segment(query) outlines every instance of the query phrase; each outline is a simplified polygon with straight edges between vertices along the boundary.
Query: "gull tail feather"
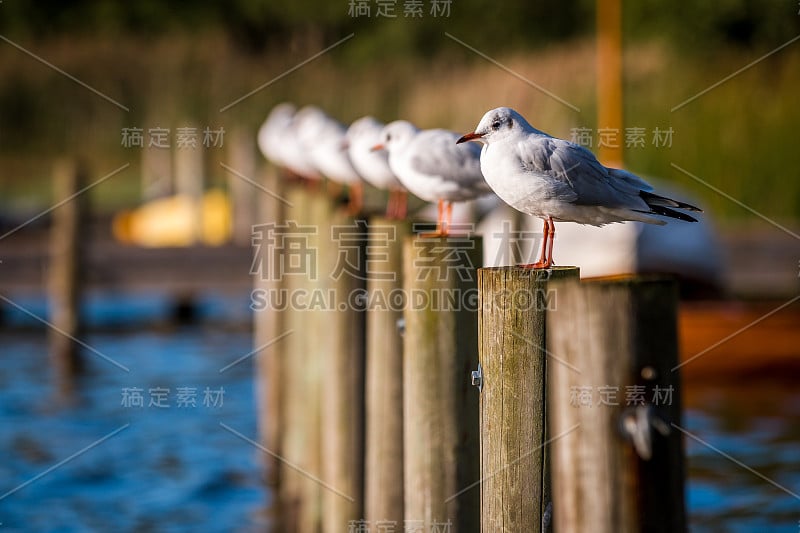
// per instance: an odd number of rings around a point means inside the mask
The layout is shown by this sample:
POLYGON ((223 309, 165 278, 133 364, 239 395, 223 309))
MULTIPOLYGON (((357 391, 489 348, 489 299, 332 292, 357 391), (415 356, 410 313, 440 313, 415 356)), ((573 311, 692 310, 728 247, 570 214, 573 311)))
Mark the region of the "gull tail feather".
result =
POLYGON ((703 211, 699 208, 690 204, 678 201, 651 193, 643 190, 639 192, 639 196, 646 202, 648 206, 652 208, 656 206, 678 209, 683 209, 696 212, 701 212, 703 211))
POLYGON ((700 209, 688 204, 650 193, 645 191, 641 191, 640 196, 645 202, 651 211, 641 211, 639 212, 656 214, 689 222, 697 222, 697 219, 675 209, 684 209, 692 211, 701 211, 700 209))
MULTIPOLYGON (((650 213, 652 213, 673 218, 684 221, 689 222, 697 222, 698 220, 691 216, 686 214, 663 206, 657 205, 652 205, 650 213)), ((645 211, 644 211, 638 211, 643 213, 649 213, 645 211)))

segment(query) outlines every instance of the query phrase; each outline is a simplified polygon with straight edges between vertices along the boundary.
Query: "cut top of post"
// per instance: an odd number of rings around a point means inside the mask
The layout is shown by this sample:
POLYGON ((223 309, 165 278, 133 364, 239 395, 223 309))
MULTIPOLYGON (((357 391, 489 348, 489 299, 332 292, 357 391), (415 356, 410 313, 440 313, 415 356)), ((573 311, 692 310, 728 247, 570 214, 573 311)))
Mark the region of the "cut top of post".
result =
POLYGON ((545 281, 569 278, 580 272, 579 267, 573 266, 562 266, 545 269, 536 269, 517 266, 503 266, 499 267, 484 267, 478 270, 493 273, 505 272, 515 274, 520 277, 529 277, 534 281, 545 281))

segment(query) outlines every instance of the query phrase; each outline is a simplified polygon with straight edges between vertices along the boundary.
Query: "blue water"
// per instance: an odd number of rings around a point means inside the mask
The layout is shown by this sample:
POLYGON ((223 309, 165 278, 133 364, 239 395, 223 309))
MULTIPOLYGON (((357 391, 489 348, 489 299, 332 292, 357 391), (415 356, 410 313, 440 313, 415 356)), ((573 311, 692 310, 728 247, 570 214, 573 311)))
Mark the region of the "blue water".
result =
MULTIPOLYGON (((260 451, 223 427, 221 423, 252 439, 256 439, 252 360, 248 359, 224 372, 219 370, 251 350, 251 336, 246 326, 248 298, 207 295, 199 299, 200 326, 165 328, 170 300, 162 295, 97 295, 91 297, 84 311, 96 329, 83 339, 94 349, 129 369, 128 373, 91 352, 86 355, 87 371, 72 402, 58 401, 49 370, 46 335, 34 319, 17 309, 5 310, 6 329, 0 331, 0 453, 0 533, 4 531, 160 531, 263 531, 266 525, 265 510, 271 496, 260 481, 260 451), (141 389, 142 408, 129 405, 132 389, 141 389), (165 391, 165 408, 149 404, 159 398, 158 389, 165 391)), ((688 464, 687 500, 692 531, 800 531, 800 500, 785 491, 800 492, 800 386, 760 381, 736 385, 706 386, 690 395, 683 426, 694 435, 771 480, 767 481, 703 444, 686 437, 688 464)), ((47 311, 41 298, 21 296, 13 300, 40 317, 47 311)))
POLYGON ((692 406, 685 412, 685 427, 695 438, 685 437, 688 466, 687 502, 693 531, 724 531, 739 532, 762 531, 782 531, 796 533, 800 530, 800 388, 795 375, 794 381, 767 379, 721 385, 705 385, 693 392, 692 406))
MULTIPOLYGON (((130 370, 126 372, 90 352, 85 357, 88 373, 79 383, 74 402, 63 402, 55 395, 48 364, 46 335, 41 331, 3 332, 0 365, 0 531, 255 531, 264 529, 263 510, 269 498, 260 482, 259 450, 223 428, 221 422, 250 438, 257 438, 251 359, 220 373, 220 369, 251 351, 251 337, 246 329, 222 329, 205 322, 205 326, 178 328, 169 331, 133 330, 89 334, 82 339, 91 347, 130 370), (124 389, 141 388, 143 407, 123 403, 124 389), (116 431, 114 435, 56 468, 51 467, 116 431), (159 390, 166 391, 165 407, 149 406, 151 397, 159 400, 159 390)), ((133 323, 161 308, 147 305, 126 307, 133 323)), ((212 317, 221 302, 212 298, 202 301, 203 313, 212 317)), ((111 319, 122 313, 119 300, 111 319)), ((27 301, 26 310, 42 311, 27 301)), ((27 318, 15 315, 12 320, 27 323, 27 318)), ((93 309, 96 318, 103 317, 102 309, 93 309)), ((235 300, 227 306, 239 307, 235 300)))

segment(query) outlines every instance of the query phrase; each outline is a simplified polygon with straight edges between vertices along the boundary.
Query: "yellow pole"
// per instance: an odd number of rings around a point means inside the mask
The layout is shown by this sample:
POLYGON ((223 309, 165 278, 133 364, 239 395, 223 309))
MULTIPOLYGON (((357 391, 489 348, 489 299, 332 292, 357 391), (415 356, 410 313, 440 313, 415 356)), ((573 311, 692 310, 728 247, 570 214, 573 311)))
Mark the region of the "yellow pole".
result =
POLYGON ((597 87, 598 109, 597 137, 598 157, 603 164, 614 167, 622 167, 624 136, 622 110, 622 46, 621 23, 621 0, 597 0, 597 87))

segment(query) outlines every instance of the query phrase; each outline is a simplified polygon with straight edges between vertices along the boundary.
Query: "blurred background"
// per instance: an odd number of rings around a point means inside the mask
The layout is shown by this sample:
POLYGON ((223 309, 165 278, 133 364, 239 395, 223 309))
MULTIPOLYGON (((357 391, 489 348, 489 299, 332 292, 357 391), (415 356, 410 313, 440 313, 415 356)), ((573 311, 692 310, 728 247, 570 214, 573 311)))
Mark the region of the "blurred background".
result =
POLYGON ((598 121, 597 5, 593 0, 563 3, 519 1, 332 1, 131 2, 2 0, 0 8, 0 329, 3 349, 0 361, 0 524, 9 531, 186 530, 253 531, 263 529, 271 496, 261 483, 257 449, 218 423, 256 439, 250 300, 252 251, 248 224, 237 224, 235 190, 258 178, 265 159, 255 149, 255 134, 271 108, 281 101, 317 105, 346 124, 368 113, 386 121, 404 117, 419 125, 470 132, 487 109, 503 105, 517 109, 536 127, 558 137, 578 140, 594 151, 615 142, 626 167, 705 208, 715 262, 711 290, 686 291, 680 317, 686 427, 708 444, 688 438, 688 508, 693 531, 796 531, 800 513, 800 327, 800 152, 797 133, 800 112, 800 5, 795 1, 622 1, 622 124, 605 124, 598 121), (85 372, 70 394, 64 395, 48 356, 54 310, 48 301, 50 229, 62 200, 57 177, 75 161, 86 169, 81 194, 91 214, 80 235, 87 257, 82 315, 85 372), (180 220, 183 207, 170 198, 191 173, 203 175, 198 185, 208 211, 202 231, 180 220), (149 214, 142 208, 167 199, 149 214))

